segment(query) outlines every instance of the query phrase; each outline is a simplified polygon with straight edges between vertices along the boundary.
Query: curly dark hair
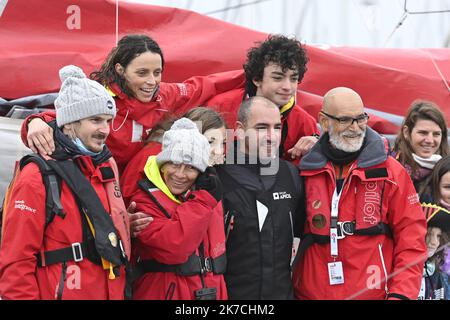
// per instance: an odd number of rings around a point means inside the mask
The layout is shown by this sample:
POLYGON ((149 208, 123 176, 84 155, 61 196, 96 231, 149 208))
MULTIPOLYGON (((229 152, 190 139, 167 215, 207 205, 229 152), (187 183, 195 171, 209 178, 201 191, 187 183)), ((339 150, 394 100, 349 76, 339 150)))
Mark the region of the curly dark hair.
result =
POLYGON ((247 54, 247 61, 243 66, 246 76, 246 90, 250 97, 256 95, 256 87, 253 82, 253 80, 260 81, 263 79, 264 72, 264 68, 271 62, 275 63, 281 66, 283 73, 290 69, 291 70, 298 70, 299 80, 299 84, 307 70, 308 57, 305 49, 298 40, 281 35, 269 35, 267 39, 263 43, 259 42, 257 46, 250 48, 247 54))
POLYGON ((164 68, 164 59, 162 51, 156 41, 146 35, 140 34, 134 35, 127 35, 120 39, 116 47, 113 48, 101 66, 100 70, 92 72, 89 77, 93 80, 95 80, 103 85, 108 85, 115 82, 125 94, 130 97, 134 97, 133 93, 128 87, 124 78, 115 71, 115 66, 118 62, 125 69, 133 59, 145 52, 152 52, 161 56, 162 64, 162 68, 164 68))

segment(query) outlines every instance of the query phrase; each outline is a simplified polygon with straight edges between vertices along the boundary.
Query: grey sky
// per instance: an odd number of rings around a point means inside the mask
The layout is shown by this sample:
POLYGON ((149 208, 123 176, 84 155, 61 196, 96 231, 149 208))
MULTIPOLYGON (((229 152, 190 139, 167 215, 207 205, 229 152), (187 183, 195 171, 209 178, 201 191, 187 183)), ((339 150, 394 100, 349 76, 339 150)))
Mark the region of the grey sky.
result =
MULTIPOLYGON (((209 16, 247 27, 256 30, 269 33, 281 33, 289 35, 294 35, 306 43, 311 44, 319 44, 372 47, 435 47, 439 48, 450 47, 450 12, 430 14, 409 14, 398 29, 391 35, 404 14, 404 0, 231 0, 126 0, 129 1, 188 9, 201 13, 211 13, 209 16), (235 9, 215 12, 227 7, 240 7, 235 9)), ((407 8, 408 12, 450 10, 450 0, 407 0, 407 8)))

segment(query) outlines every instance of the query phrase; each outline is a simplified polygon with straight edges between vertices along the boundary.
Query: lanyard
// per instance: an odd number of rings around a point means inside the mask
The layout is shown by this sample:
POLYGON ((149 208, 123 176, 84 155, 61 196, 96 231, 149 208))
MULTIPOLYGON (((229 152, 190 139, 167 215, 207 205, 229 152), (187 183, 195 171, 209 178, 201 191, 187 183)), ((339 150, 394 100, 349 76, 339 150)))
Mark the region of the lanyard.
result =
POLYGON ((338 215, 338 211, 339 201, 342 193, 343 187, 343 185, 339 193, 337 191, 337 187, 334 191, 332 199, 331 208, 331 212, 330 233, 330 240, 331 256, 333 257, 337 257, 338 255, 338 248, 337 229, 338 215))

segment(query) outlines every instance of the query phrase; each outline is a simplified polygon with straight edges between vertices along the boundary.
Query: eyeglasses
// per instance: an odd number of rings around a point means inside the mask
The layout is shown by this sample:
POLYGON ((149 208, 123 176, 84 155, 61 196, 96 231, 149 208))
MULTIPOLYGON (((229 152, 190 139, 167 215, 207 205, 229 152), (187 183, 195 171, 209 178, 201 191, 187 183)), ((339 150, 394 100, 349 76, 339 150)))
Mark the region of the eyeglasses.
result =
POLYGON ((355 118, 346 116, 340 117, 336 117, 326 113, 323 111, 319 111, 322 113, 326 116, 334 120, 338 121, 339 124, 343 126, 351 126, 355 122, 359 125, 366 124, 369 118, 369 116, 367 113, 363 113, 363 114, 355 118))

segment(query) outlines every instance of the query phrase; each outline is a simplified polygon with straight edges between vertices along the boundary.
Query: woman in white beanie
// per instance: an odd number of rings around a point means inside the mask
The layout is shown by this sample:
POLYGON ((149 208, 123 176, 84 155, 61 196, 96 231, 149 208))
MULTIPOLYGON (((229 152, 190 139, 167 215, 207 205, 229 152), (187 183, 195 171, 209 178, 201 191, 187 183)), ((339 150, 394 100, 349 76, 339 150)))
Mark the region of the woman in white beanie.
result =
POLYGON ((133 251, 136 255, 138 263, 137 267, 143 274, 134 284, 133 299, 172 299, 181 300, 227 299, 227 292, 223 276, 226 266, 224 225, 221 202, 221 184, 212 167, 207 167, 210 153, 208 140, 199 132, 195 123, 186 118, 181 118, 163 135, 163 149, 158 155, 149 157, 144 171, 147 178, 138 182, 141 189, 134 194, 131 200, 136 202, 138 210, 151 215, 154 220, 137 237, 133 251))
MULTIPOLYGON (((138 188, 137 182, 144 176, 143 170, 149 156, 158 154, 162 148, 162 137, 164 132, 168 130, 176 119, 168 119, 154 127, 143 149, 130 160, 122 174, 120 179, 122 195, 126 204, 129 205, 129 200, 132 195, 138 188)), ((210 157, 209 164, 210 166, 224 163, 225 146, 226 136, 226 129, 225 122, 219 113, 210 108, 204 107, 197 107, 187 112, 183 117, 190 119, 197 124, 201 133, 207 138, 210 145, 210 157)))
MULTIPOLYGON (((116 160, 121 173, 129 160, 142 148, 150 130, 169 113, 179 116, 194 107, 200 105, 219 93, 224 92, 243 85, 244 77, 241 71, 220 76, 215 75, 202 77, 193 77, 181 83, 167 83, 161 82, 164 68, 164 57, 162 51, 157 42, 146 35, 128 35, 120 39, 116 47, 112 49, 99 70, 92 73, 91 78, 107 87, 117 106, 117 116, 111 126, 111 133, 106 142, 116 160)), ((43 154, 51 154, 53 148, 50 128, 40 120, 28 122, 36 117, 48 122, 54 118, 54 114, 50 112, 39 115, 33 115, 26 119, 22 128, 22 139, 33 151, 43 154)))

